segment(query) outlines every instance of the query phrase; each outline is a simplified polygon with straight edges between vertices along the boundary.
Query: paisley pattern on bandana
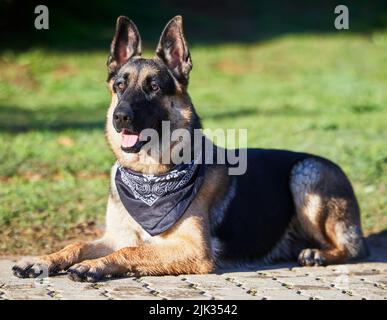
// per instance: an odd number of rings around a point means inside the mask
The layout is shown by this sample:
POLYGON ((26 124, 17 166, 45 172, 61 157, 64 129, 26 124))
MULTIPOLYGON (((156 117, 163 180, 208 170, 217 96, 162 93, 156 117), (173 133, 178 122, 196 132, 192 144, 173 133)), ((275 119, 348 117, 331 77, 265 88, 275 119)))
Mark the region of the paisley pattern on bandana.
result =
POLYGON ((167 174, 155 176, 155 175, 136 174, 120 166, 119 167, 122 181, 129 187, 136 199, 139 199, 149 206, 151 206, 159 199, 167 194, 171 194, 187 185, 195 171, 197 165, 192 162, 191 164, 183 165, 176 169, 171 171, 167 174))

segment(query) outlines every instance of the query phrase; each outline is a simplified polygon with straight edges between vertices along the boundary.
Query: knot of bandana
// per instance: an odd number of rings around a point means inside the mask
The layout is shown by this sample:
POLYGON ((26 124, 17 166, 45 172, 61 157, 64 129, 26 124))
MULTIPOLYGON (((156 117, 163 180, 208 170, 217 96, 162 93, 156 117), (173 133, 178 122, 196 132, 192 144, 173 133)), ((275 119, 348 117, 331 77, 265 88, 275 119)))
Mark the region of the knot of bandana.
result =
POLYGON ((121 178, 124 184, 129 187, 135 198, 139 199, 149 206, 151 206, 159 199, 169 194, 176 192, 187 185, 195 172, 196 166, 198 165, 192 162, 191 164, 179 166, 179 167, 163 175, 146 175, 135 173, 120 166, 119 167, 121 178))

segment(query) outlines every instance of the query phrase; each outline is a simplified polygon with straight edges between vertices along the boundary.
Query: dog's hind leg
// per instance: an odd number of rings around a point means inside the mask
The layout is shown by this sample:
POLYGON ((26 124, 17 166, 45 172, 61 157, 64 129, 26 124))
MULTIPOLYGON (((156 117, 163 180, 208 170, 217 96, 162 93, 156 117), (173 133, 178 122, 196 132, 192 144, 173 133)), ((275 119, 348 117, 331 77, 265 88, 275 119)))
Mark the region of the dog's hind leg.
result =
POLYGON ((302 265, 323 265, 341 263, 351 259, 359 259, 365 257, 368 253, 361 229, 359 207, 350 182, 340 168, 327 160, 319 158, 308 158, 294 165, 290 179, 290 186, 297 214, 297 220, 302 236, 313 243, 316 247, 303 249, 298 256, 298 262, 302 265))
POLYGON ((64 270, 77 263, 87 259, 93 259, 108 255, 113 252, 106 239, 102 238, 98 240, 87 242, 79 242, 71 244, 59 251, 51 254, 37 257, 25 257, 15 264, 12 269, 14 274, 19 277, 36 277, 42 274, 48 275, 57 273, 62 270, 64 270))

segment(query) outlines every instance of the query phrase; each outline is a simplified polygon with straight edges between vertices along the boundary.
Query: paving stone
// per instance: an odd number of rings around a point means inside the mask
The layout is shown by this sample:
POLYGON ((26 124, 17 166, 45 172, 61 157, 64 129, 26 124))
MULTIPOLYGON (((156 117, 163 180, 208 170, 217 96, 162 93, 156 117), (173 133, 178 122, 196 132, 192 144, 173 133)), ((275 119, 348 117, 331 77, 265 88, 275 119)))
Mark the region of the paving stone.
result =
POLYGON ((141 282, 136 278, 125 278, 127 279, 112 280, 97 284, 104 290, 105 294, 109 299, 128 300, 160 300, 163 298, 155 292, 145 284, 141 282))
POLYGON ((223 277, 218 275, 211 274, 209 275, 188 275, 185 277, 187 281, 191 283, 199 290, 203 291, 203 294, 211 299, 218 299, 222 300, 231 299, 237 300, 250 299, 258 299, 260 298, 249 294, 246 290, 242 288, 239 285, 227 280, 223 277))
POLYGON ((67 276, 63 276, 57 277, 49 277, 48 280, 54 294, 57 294, 57 298, 65 300, 107 300, 108 298, 105 293, 100 287, 93 284, 81 282, 77 282, 71 281, 67 276))
POLYGON ((295 290, 292 290, 291 287, 279 281, 276 276, 270 275, 270 273, 261 274, 256 272, 252 273, 238 272, 223 275, 227 277, 231 281, 238 284, 250 294, 260 298, 261 299, 282 299, 305 300, 310 297, 304 296, 295 290))
POLYGON ((150 289, 155 290, 158 295, 166 299, 208 299, 208 297, 204 296, 202 291, 197 289, 187 281, 185 277, 165 276, 160 277, 145 277, 140 279, 141 282, 150 289))
POLYGON ((387 245, 372 249, 372 256, 366 261, 351 264, 322 267, 300 267, 295 264, 261 265, 250 264, 249 266, 215 270, 214 274, 202 275, 191 275, 136 278, 132 277, 113 279, 99 282, 94 284, 74 282, 69 279, 66 274, 46 278, 30 279, 21 279, 12 275, 11 268, 16 260, 7 258, 0 259, 0 300, 9 299, 45 299, 49 300, 62 299, 100 299, 104 300, 113 299, 224 299, 236 300, 261 299, 290 299, 294 300, 317 299, 334 299, 351 300, 364 299, 387 300, 387 245))
POLYGON ((333 287, 324 281, 319 277, 312 274, 304 277, 286 277, 278 276, 278 281, 282 283, 286 287, 288 287, 292 290, 304 296, 308 297, 312 299, 324 300, 326 299, 330 300, 334 299, 345 300, 359 300, 362 298, 360 296, 356 296, 350 295, 337 288, 333 287))
POLYGON ((262 297, 262 299, 267 300, 308 300, 311 298, 310 297, 300 294, 295 291, 289 289, 283 288, 285 289, 274 289, 258 288, 256 294, 258 296, 262 297))
MULTIPOLYGON (((382 300, 387 299, 387 290, 383 287, 378 286, 378 284, 373 282, 366 277, 353 276, 349 274, 339 277, 335 277, 331 275, 328 275, 323 278, 323 280, 346 293, 361 297, 363 299, 378 300, 382 300)), ((387 277, 387 273, 383 276, 387 277)))

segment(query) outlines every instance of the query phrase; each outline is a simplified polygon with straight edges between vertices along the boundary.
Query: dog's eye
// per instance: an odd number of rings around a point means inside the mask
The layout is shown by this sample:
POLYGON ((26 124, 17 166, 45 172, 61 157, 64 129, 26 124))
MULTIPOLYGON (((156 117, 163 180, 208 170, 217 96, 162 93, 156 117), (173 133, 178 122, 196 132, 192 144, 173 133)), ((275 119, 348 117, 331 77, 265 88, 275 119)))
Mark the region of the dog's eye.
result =
POLYGON ((122 93, 125 89, 126 88, 126 84, 124 80, 117 80, 115 83, 115 87, 117 91, 122 93))
POLYGON ((123 91, 125 88, 125 83, 124 82, 120 82, 117 84, 117 88, 121 91, 123 91))
POLYGON ((157 83, 153 81, 152 81, 150 85, 152 91, 155 92, 159 90, 160 89, 157 83))

